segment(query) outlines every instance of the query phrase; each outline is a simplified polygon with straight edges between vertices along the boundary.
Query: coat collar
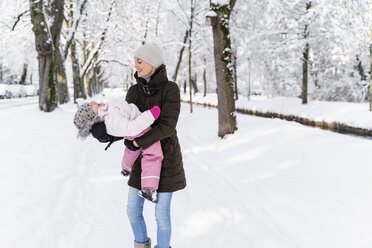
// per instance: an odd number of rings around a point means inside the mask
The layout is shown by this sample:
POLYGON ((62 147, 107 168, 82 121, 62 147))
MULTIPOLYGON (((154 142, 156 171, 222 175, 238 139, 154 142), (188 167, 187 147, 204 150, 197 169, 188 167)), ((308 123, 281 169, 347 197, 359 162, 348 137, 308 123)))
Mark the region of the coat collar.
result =
POLYGON ((161 66, 157 68, 153 74, 152 74, 149 82, 145 82, 147 81, 143 78, 139 77, 138 76, 137 72, 135 72, 134 76, 136 80, 138 85, 146 85, 151 86, 157 89, 159 89, 165 85, 168 81, 166 69, 165 65, 161 65, 161 66))

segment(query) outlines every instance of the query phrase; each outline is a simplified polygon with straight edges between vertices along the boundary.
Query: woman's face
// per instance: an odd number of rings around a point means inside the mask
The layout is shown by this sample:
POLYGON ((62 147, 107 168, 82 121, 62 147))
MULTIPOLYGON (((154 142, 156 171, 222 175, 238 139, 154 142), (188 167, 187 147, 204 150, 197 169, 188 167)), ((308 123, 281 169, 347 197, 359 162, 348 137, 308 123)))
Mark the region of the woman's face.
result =
POLYGON ((135 56, 135 67, 137 71, 138 76, 141 77, 145 77, 151 75, 155 72, 155 68, 151 65, 142 60, 143 59, 137 58, 135 56))

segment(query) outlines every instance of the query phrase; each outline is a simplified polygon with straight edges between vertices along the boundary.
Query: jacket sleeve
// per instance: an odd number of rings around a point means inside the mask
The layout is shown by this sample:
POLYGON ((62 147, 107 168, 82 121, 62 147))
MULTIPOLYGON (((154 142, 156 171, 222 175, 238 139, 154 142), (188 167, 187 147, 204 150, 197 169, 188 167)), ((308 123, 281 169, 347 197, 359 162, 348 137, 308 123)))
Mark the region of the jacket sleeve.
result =
MULTIPOLYGON (((134 136, 139 134, 151 125, 155 120, 153 116, 149 110, 144 112, 139 115, 134 119, 130 119, 125 116, 121 115, 120 113, 115 111, 111 111, 105 116, 104 120, 108 134, 114 136, 119 137, 130 136, 134 136)), ((133 107, 138 108, 134 105, 127 104, 129 107, 133 107)), ((132 111, 128 108, 128 111, 132 111)))
POLYGON ((180 95, 178 87, 175 83, 171 83, 171 87, 170 87, 165 95, 161 110, 161 114, 159 118, 159 123, 156 125, 149 131, 140 137, 136 138, 136 143, 140 146, 138 147, 146 148, 150 146, 157 141, 161 140, 172 135, 174 133, 177 123, 180 112, 180 95))

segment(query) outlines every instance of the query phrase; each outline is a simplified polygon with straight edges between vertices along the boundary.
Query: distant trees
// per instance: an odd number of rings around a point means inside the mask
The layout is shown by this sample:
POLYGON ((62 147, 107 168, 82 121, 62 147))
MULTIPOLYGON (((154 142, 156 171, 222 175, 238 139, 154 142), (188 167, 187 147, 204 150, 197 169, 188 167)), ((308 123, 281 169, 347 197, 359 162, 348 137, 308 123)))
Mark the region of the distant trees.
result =
MULTIPOLYGON (((3 39, 0 51, 0 82, 29 83, 32 77, 35 83, 41 75, 40 81, 45 83, 50 71, 52 76, 47 88, 40 84, 42 97, 54 103, 44 109, 49 112, 58 104, 62 104, 68 101, 67 80, 74 89, 74 99, 92 96, 101 90, 103 85, 112 86, 124 85, 128 88, 133 82, 133 50, 141 44, 155 40, 162 44, 165 52, 167 68, 173 79, 181 85, 186 81, 191 88, 190 93, 200 89, 204 94, 214 92, 222 93, 221 82, 214 58, 213 28, 206 27, 205 18, 214 2, 230 4, 236 1, 220 1, 193 0, 187 1, 175 0, 163 1, 143 0, 139 5, 137 1, 59 0, 23 1, 1 0, 0 7, 9 10, 2 13, 0 24, 3 39), (35 64, 50 55, 51 72, 48 68, 37 70, 35 64), (57 23, 61 16, 59 11, 53 12, 53 6, 63 2, 64 23, 57 23), (38 14, 33 5, 37 5, 41 8, 38 14), (42 30, 41 23, 45 25, 42 30), (51 19, 56 15, 57 19, 51 19)), ((370 70, 371 10, 371 1, 305 0, 290 1, 274 0, 248 0, 236 2, 233 11, 223 16, 223 22, 227 21, 230 35, 225 44, 232 43, 228 49, 223 48, 222 53, 233 55, 233 59, 225 72, 232 76, 233 84, 228 90, 246 96, 250 91, 269 96, 291 96, 303 98, 304 102, 314 100, 362 102, 371 98, 372 91, 367 77, 370 70)))

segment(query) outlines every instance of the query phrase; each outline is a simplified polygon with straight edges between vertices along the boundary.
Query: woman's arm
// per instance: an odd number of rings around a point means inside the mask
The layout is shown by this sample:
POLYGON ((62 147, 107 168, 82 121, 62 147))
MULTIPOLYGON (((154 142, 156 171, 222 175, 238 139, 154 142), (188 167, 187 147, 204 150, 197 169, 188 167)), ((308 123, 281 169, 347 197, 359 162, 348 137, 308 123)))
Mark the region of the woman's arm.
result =
POLYGON ((169 83, 170 86, 167 93, 165 94, 165 98, 162 106, 160 119, 158 124, 153 127, 150 131, 140 137, 136 138, 135 141, 139 147, 146 148, 148 147, 157 141, 170 136, 174 133, 177 124, 180 111, 180 95, 178 85, 172 82, 173 83, 169 83))

